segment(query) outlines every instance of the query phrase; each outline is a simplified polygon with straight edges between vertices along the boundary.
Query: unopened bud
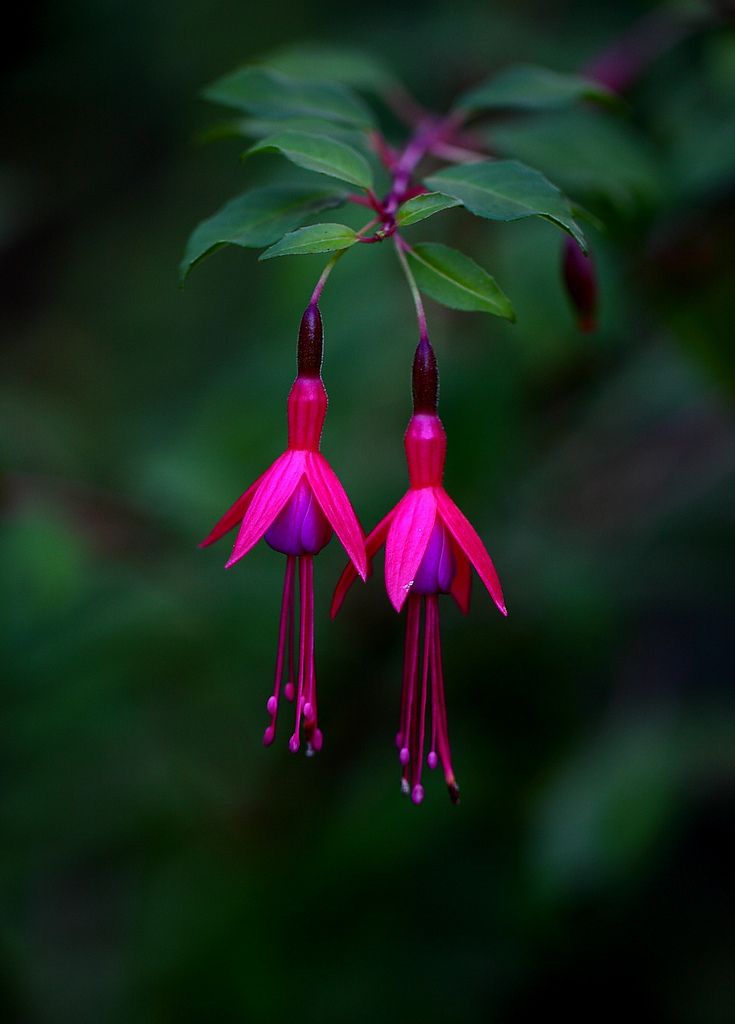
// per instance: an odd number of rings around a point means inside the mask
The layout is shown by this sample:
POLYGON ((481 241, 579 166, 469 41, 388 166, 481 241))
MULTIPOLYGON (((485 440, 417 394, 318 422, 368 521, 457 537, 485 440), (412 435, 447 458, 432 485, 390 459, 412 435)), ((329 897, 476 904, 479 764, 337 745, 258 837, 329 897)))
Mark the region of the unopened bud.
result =
POLYGON ((302 317, 299 331, 297 364, 298 376, 316 378, 320 377, 323 351, 323 330, 321 314, 317 305, 311 303, 306 309, 302 317))
POLYGON ((412 380, 413 407, 414 413, 436 413, 438 406, 438 372, 435 354, 428 338, 423 336, 418 344, 413 361, 412 380))
POLYGON ((576 315, 578 328, 584 332, 594 331, 597 326, 598 288, 595 265, 591 254, 586 256, 576 241, 568 236, 564 242, 562 269, 565 286, 576 315))

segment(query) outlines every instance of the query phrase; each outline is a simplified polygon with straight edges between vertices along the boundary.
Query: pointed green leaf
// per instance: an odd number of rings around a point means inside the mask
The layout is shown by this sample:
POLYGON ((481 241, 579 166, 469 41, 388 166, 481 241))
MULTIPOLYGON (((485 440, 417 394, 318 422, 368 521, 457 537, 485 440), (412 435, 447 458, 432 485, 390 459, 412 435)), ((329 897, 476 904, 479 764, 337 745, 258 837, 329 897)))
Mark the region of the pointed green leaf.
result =
POLYGON ((227 138, 243 137, 253 139, 263 139, 286 130, 295 130, 315 134, 325 135, 352 146, 367 153, 372 153, 365 133, 354 128, 317 118, 296 117, 290 118, 251 118, 247 117, 221 122, 206 131, 201 138, 203 142, 216 141, 227 138))
POLYGON ((257 248, 270 244, 314 214, 338 206, 344 201, 345 193, 335 190, 319 189, 301 186, 270 186, 249 191, 233 199, 212 216, 200 223, 190 237, 180 268, 180 279, 182 284, 190 270, 204 258, 228 244, 257 248))
POLYGON ((363 188, 372 188, 373 181, 371 168, 363 156, 351 147, 326 136, 295 130, 287 130, 267 137, 250 148, 244 156, 248 156, 260 152, 279 152, 298 166, 345 181, 363 188))
POLYGON ((408 226, 423 220, 447 209, 462 205, 457 199, 438 192, 429 192, 417 196, 403 203, 398 210, 396 219, 399 226, 408 226))
POLYGON ((358 235, 354 230, 344 225, 333 223, 324 223, 301 228, 286 235, 264 252, 258 259, 263 260, 286 255, 299 255, 321 253, 347 248, 358 242, 358 235))
POLYGON ((455 309, 486 312, 514 321, 515 314, 510 301, 491 276, 472 259, 458 251, 440 243, 422 243, 413 247, 407 254, 409 262, 419 288, 433 299, 455 309))
POLYGON ((510 67, 461 96, 456 105, 459 110, 475 112, 498 109, 543 110, 555 109, 568 106, 581 100, 593 100, 610 104, 619 103, 618 97, 604 86, 576 74, 568 74, 532 65, 523 64, 510 67))
POLYGON ((339 84, 304 81, 291 78, 276 71, 258 67, 245 67, 227 75, 206 87, 203 94, 208 100, 238 109, 260 117, 315 117, 369 128, 373 121, 370 111, 357 96, 339 84))
POLYGON ((359 50, 302 44, 280 49, 262 57, 262 64, 282 72, 294 78, 316 81, 335 81, 358 89, 382 93, 394 83, 394 78, 381 62, 359 50))
POLYGON ((642 202, 650 201, 661 187, 660 172, 655 156, 646 139, 625 119, 602 116, 596 111, 577 109, 519 119, 494 127, 492 133, 493 146, 503 153, 510 154, 537 167, 571 194, 605 198, 620 208, 633 209, 642 202))
POLYGON ((445 169, 426 179, 426 186, 456 198, 472 213, 490 220, 510 221, 531 216, 539 216, 556 224, 575 238, 583 251, 587 252, 587 243, 581 230, 573 217, 569 202, 559 189, 538 171, 515 160, 499 160, 460 165, 445 169))

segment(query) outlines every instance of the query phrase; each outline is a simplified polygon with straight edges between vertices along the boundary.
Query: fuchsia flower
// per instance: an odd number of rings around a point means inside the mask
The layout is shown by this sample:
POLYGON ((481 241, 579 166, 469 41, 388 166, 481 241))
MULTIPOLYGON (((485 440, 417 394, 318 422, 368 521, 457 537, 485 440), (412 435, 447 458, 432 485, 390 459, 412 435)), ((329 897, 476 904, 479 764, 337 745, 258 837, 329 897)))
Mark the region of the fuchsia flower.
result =
POLYGON ((288 448, 232 506, 200 546, 211 545, 239 523, 240 527, 227 568, 237 563, 263 537, 271 547, 287 556, 279 629, 274 689, 266 704, 271 719, 263 738, 264 745, 270 745, 275 737, 282 680, 286 672, 285 696, 295 702, 295 727, 288 744, 293 753, 299 750, 302 718, 308 755, 322 747, 322 733, 318 727, 314 643, 313 557, 329 542, 334 531, 345 550, 355 573, 366 579, 366 560, 363 533, 343 487, 319 449, 328 400, 321 376, 323 332, 319 308, 312 303, 303 314, 298 341, 298 373, 288 398, 288 448), (295 603, 297 566, 300 597, 298 657, 298 675, 295 671, 295 603))
MULTIPOLYGON (((408 492, 366 538, 366 554, 370 560, 385 543, 385 582, 389 599, 398 613, 407 603, 405 656, 399 730, 395 739, 403 768, 402 789, 417 804, 423 800, 422 767, 424 757, 427 705, 430 701, 431 727, 427 763, 432 770, 441 762, 452 802, 458 802, 459 792, 452 766, 448 733, 440 639, 438 594, 451 594, 464 614, 469 610, 471 574, 473 566, 502 614, 507 615, 499 579, 480 537, 442 486, 447 437, 437 412, 438 378, 434 354, 427 338, 423 337, 416 351, 413 368, 414 413, 406 431, 405 444, 410 484, 408 492), (423 644, 421 640, 421 606, 424 610, 423 644)), ((333 596, 331 613, 334 618, 357 575, 352 565, 346 566, 333 596)))

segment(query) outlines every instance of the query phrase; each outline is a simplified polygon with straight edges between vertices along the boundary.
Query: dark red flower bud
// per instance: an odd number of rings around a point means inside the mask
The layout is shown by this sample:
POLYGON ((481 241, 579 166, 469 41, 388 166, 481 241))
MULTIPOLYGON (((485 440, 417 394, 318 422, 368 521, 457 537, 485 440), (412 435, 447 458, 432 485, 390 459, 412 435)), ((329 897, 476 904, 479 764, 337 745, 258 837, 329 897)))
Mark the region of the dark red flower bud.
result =
POLYGON ((412 380, 413 407, 414 413, 436 413, 438 408, 438 372, 436 358, 432 347, 427 337, 422 337, 417 347, 413 361, 412 380))
POLYGON ((568 236, 564 242, 562 266, 563 280, 577 318, 578 329, 586 333, 597 329, 598 296, 598 287, 595 265, 591 254, 585 255, 576 241, 568 236))
POLYGON ((300 326, 298 340, 297 370, 300 377, 320 377, 323 352, 323 330, 321 314, 317 305, 311 303, 306 309, 303 315, 300 326))

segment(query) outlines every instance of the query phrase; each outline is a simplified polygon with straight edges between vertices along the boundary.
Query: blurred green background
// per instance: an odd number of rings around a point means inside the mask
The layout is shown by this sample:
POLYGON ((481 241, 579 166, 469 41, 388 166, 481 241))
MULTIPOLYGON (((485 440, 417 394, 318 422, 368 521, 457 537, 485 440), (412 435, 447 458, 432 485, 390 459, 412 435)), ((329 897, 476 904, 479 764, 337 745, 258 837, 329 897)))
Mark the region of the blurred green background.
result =
MULTIPOLYGON (((516 303, 517 326, 428 304, 442 375, 442 415, 450 437, 446 485, 485 538, 503 581, 510 614, 504 622, 477 586, 467 620, 446 603, 443 625, 450 725, 463 804, 453 809, 440 779, 430 776, 420 809, 401 799, 393 739, 398 711, 403 632, 376 575, 330 624, 326 609, 342 560, 335 543, 317 561, 317 653, 325 750, 310 762, 260 745, 273 666, 283 560, 263 545, 226 575, 227 544, 200 553, 195 546, 228 504, 282 449, 298 319, 322 264, 320 256, 258 264, 255 252, 231 249, 208 260, 179 292, 176 268, 192 226, 250 183, 283 173, 275 158, 240 165, 236 141, 201 147, 194 139, 217 115, 196 97, 202 85, 251 56, 300 39, 359 45, 385 59, 424 102, 442 109, 457 91, 509 61, 531 60, 568 71, 583 65, 649 8, 639 3, 510 0, 476 3, 273 4, 60 0, 23 6, 4 42, 0 176, 2 688, 0 719, 0 1015, 7 1022, 503 1021, 639 1019, 714 1024, 733 1020, 732 871, 735 396, 735 33, 725 25, 695 31, 656 60, 631 92, 622 128, 632 143, 587 141, 585 123, 501 119, 496 141, 545 171, 607 222, 607 232, 590 231, 602 279, 601 330, 580 336, 560 287, 560 234, 543 222, 491 226, 454 212, 413 229, 414 239, 449 241, 479 259, 516 303)), ((416 334, 411 304, 388 246, 352 251, 335 272, 323 300, 330 409, 323 448, 370 527, 406 487, 401 437, 409 412, 408 369, 416 334)))

